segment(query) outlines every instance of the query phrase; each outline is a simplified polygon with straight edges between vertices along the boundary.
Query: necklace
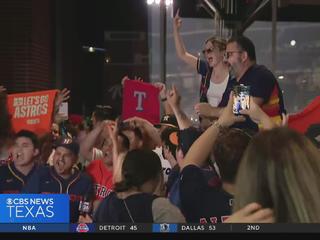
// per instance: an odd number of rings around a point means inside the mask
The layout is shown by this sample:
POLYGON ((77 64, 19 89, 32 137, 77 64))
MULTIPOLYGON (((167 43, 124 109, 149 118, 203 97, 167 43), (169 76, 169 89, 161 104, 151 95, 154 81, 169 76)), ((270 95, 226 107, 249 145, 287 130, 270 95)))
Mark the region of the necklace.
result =
POLYGON ((122 199, 123 201, 128 214, 132 222, 133 224, 134 222, 134 220, 128 207, 126 203, 125 199, 122 199))

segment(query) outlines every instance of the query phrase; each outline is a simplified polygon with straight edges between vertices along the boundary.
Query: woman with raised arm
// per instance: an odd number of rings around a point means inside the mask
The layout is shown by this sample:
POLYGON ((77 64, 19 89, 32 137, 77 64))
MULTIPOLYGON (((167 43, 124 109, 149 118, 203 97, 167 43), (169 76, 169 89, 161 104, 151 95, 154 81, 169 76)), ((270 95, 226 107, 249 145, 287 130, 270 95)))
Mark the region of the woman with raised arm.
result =
POLYGON ((229 98, 229 95, 232 84, 232 77, 229 73, 229 65, 224 60, 224 56, 226 48, 226 40, 216 37, 212 37, 205 41, 205 47, 203 53, 205 60, 203 60, 189 53, 186 49, 180 34, 180 30, 182 22, 179 16, 179 9, 174 17, 173 34, 177 53, 179 58, 192 67, 202 76, 200 90, 200 100, 201 104, 196 104, 196 111, 200 113, 200 115, 206 115, 205 112, 209 103, 213 107, 222 107, 226 106, 229 98))

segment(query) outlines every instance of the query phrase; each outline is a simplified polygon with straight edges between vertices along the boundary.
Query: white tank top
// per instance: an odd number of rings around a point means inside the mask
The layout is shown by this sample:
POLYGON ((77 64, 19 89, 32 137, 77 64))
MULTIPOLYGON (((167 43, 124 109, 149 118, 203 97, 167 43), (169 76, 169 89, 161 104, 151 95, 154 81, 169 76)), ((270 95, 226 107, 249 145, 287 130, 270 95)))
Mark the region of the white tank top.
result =
POLYGON ((217 84, 217 83, 210 82, 209 88, 207 92, 207 96, 208 102, 211 106, 216 107, 217 107, 220 102, 228 84, 229 74, 228 74, 224 81, 220 83, 217 84))

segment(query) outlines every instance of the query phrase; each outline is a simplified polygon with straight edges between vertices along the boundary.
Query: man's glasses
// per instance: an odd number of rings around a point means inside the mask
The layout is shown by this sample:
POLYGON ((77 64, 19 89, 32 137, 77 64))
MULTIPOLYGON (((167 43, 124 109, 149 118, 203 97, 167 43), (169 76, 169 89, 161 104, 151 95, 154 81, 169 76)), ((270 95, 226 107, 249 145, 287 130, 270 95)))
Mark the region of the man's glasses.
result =
POLYGON ((224 53, 225 60, 226 59, 227 59, 234 53, 241 53, 244 51, 228 51, 224 53))

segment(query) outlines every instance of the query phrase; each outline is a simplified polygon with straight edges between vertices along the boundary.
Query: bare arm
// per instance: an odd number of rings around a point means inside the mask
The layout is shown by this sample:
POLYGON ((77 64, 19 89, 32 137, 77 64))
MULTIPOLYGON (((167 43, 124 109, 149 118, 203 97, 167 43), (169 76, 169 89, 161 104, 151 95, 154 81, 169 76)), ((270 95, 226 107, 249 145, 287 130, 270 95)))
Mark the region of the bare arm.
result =
POLYGON ((175 45, 178 57, 186 63, 191 66, 195 69, 197 69, 197 57, 194 56, 186 51, 183 41, 180 35, 180 29, 182 22, 181 18, 179 16, 179 8, 174 18, 173 33, 175 45))
POLYGON ((173 114, 173 111, 167 100, 166 95, 166 85, 164 83, 160 82, 157 82, 152 85, 156 86, 160 91, 159 95, 160 97, 160 99, 162 103, 162 105, 164 109, 165 114, 173 114))
POLYGON ((214 107, 212 106, 208 103, 197 103, 194 108, 196 113, 198 113, 200 116, 213 119, 218 118, 219 118, 222 113, 224 108, 218 107, 214 107))
POLYGON ((58 115, 59 108, 62 103, 63 102, 67 101, 70 97, 70 90, 69 90, 65 88, 63 90, 59 91, 58 92, 55 98, 54 107, 54 122, 59 124, 59 123, 63 121, 64 119, 63 120, 59 114, 58 115))
POLYGON ((137 127, 138 128, 142 131, 144 144, 146 144, 152 149, 153 149, 158 146, 161 146, 161 139, 157 129, 148 121, 139 117, 135 117, 127 119, 126 118, 125 122, 130 122, 131 125, 132 123, 133 128, 137 127))
POLYGON ((180 105, 181 97, 178 92, 175 86, 173 84, 172 89, 170 89, 167 93, 167 100, 173 111, 176 117, 179 127, 180 130, 182 130, 190 127, 192 124, 190 120, 181 108, 180 105))
POLYGON ((237 122, 245 120, 243 116, 235 116, 232 111, 232 100, 233 95, 231 93, 227 107, 223 111, 221 115, 218 120, 205 131, 193 144, 190 148, 182 164, 181 170, 188 165, 195 165, 199 167, 204 166, 207 159, 211 151, 215 141, 218 135, 220 128, 224 127, 228 127, 237 122))
POLYGON ((103 129, 105 125, 105 123, 103 122, 97 122, 96 126, 93 130, 89 132, 80 144, 80 154, 86 159, 90 161, 92 160, 92 153, 94 145, 96 141, 103 129))

